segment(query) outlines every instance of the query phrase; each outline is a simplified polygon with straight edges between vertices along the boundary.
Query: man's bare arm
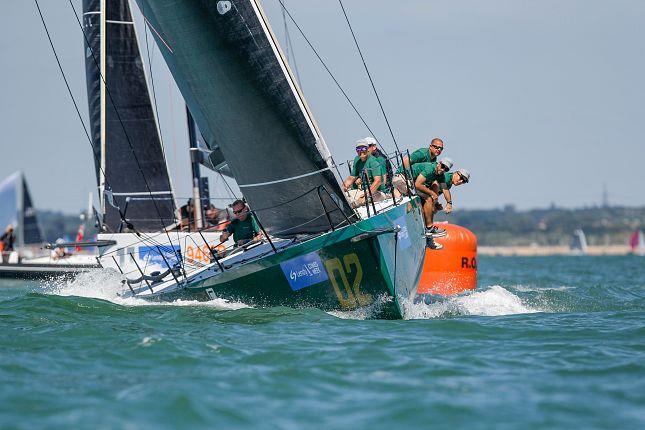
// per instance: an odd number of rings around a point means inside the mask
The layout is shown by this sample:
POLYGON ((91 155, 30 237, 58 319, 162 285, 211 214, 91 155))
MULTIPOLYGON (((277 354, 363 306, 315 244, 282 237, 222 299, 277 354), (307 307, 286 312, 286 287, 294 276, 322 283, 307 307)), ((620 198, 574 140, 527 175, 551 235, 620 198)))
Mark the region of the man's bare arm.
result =
POLYGON ((415 182, 415 188, 420 191, 424 193, 429 195, 434 200, 432 201, 437 201, 438 197, 438 194, 430 188, 429 188, 425 185, 425 181, 426 179, 421 173, 417 178, 415 182))

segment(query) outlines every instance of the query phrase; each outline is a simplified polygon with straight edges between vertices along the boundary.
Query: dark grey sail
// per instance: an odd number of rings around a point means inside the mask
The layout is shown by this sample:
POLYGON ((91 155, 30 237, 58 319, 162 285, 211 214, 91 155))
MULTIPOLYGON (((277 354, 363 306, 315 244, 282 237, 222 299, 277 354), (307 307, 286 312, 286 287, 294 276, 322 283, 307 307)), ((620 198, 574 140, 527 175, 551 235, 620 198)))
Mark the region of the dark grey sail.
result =
POLYGON ((84 24, 89 43, 85 45, 87 87, 93 145, 96 157, 104 228, 115 233, 122 228, 122 214, 139 232, 159 231, 175 222, 175 205, 164 155, 145 76, 145 72, 136 37, 135 28, 127 0, 83 0, 84 24), (101 12, 101 3, 106 9, 101 12))
POLYGON ((5 228, 9 225, 13 225, 16 238, 16 245, 20 248, 25 245, 42 244, 43 242, 41 232, 32 200, 24 175, 20 172, 16 172, 0 182, 0 232, 4 232, 5 228))
POLYGON ((41 231, 37 218, 36 211, 33 205, 32 199, 24 176, 22 178, 22 187, 21 218, 22 219, 21 230, 22 237, 21 239, 21 245, 25 245, 42 244, 43 242, 41 231))
MULTIPOLYGON (((220 148, 236 181, 252 208, 258 210, 258 218, 268 231, 277 236, 291 236, 298 233, 314 233, 328 230, 330 225, 315 190, 323 185, 346 214, 352 213, 339 185, 331 170, 331 156, 263 14, 256 0, 215 1, 195 0, 137 0, 143 14, 149 23, 158 45, 209 147, 220 148)), ((331 214, 331 222, 338 225, 345 216, 337 210, 331 214)), ((324 202, 328 210, 337 207, 327 196, 324 202)))

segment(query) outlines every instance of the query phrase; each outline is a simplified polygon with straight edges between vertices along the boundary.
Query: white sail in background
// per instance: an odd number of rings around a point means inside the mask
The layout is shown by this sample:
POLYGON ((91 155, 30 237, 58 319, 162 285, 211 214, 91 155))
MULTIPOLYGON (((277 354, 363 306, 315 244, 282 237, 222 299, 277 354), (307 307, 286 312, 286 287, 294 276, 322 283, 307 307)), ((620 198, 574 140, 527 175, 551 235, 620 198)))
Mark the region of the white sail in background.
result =
POLYGON ((585 234, 582 229, 576 229, 573 233, 570 248, 572 254, 577 255, 583 255, 587 254, 588 247, 586 238, 585 234))

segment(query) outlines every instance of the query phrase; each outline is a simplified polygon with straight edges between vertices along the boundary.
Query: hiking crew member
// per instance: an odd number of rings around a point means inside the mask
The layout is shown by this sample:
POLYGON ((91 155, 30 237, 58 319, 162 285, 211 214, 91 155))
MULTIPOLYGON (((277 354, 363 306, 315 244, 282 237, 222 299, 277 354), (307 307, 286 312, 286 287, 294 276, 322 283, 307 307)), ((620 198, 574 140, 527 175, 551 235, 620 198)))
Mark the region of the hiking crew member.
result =
POLYGON ((372 137, 367 137, 363 139, 368 145, 368 150, 372 157, 374 157, 381 163, 383 170, 385 174, 383 181, 387 190, 390 188, 392 181, 393 173, 392 168, 392 164, 389 160, 386 154, 381 151, 377 146, 377 141, 372 137))
MULTIPOLYGON (((438 185, 434 183, 443 178, 444 173, 448 171, 452 166, 452 160, 445 158, 438 162, 428 163, 417 163, 412 165, 412 174, 415 179, 414 184, 418 195, 421 199, 423 204, 423 210, 426 227, 426 236, 431 237, 437 237, 446 236, 446 230, 440 229, 433 225, 433 218, 436 211, 435 205, 438 199, 438 185)), ((432 249, 441 249, 442 245, 434 244, 437 247, 432 249)))
MULTIPOLYGON (((447 172, 443 174, 443 177, 438 180, 438 192, 440 189, 446 201, 446 207, 444 210, 447 214, 452 212, 452 199, 450 189, 453 185, 458 186, 469 182, 470 174, 468 170, 464 169, 460 169, 455 172, 447 172)), ((437 209, 441 211, 440 205, 436 205, 437 209)))
POLYGON ((232 235, 235 243, 235 247, 241 246, 253 240, 259 240, 262 236, 260 229, 255 220, 254 215, 249 213, 249 210, 245 203, 241 200, 236 200, 232 205, 233 213, 235 217, 227 227, 220 237, 220 243, 224 242, 232 235))
MULTIPOLYGON (((398 168, 392 180, 392 183, 399 192, 403 194, 407 194, 408 188, 405 181, 405 177, 402 170, 404 167, 409 173, 411 168, 411 167, 418 163, 429 163, 436 162, 438 157, 442 152, 444 148, 444 142, 439 138, 433 138, 428 148, 420 148, 412 152, 409 157, 406 154, 403 158, 403 166, 398 168)), ((411 180, 413 184, 415 177, 413 174, 411 180)))
POLYGON ((409 157, 407 155, 403 157, 403 164, 406 169, 410 169, 413 164, 424 162, 436 162, 438 157, 442 152, 444 148, 444 142, 439 138, 433 138, 428 148, 422 148, 418 149, 411 153, 409 157))
POLYGON ((368 149, 368 143, 363 138, 355 142, 357 156, 354 158, 350 175, 343 183, 343 189, 347 193, 350 204, 354 208, 364 205, 366 201, 366 187, 368 187, 374 202, 377 202, 385 199, 385 187, 383 179, 385 172, 382 164, 378 161, 376 157, 372 157, 368 149), (363 177, 367 179, 368 183, 363 185, 363 177), (358 188, 352 188, 353 185, 358 188))

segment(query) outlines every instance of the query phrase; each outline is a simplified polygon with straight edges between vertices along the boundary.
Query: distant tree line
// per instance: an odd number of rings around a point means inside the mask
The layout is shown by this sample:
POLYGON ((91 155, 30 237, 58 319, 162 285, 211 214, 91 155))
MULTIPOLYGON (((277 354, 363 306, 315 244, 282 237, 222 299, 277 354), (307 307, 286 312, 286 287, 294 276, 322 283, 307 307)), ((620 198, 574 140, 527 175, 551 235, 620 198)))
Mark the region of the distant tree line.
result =
MULTIPOLYGON (((446 217, 443 213, 438 217, 439 221, 447 219, 452 223, 461 225, 471 230, 477 235, 479 244, 486 246, 524 246, 533 244, 542 245, 569 245, 574 230, 582 229, 585 233, 589 245, 608 245, 628 243, 630 235, 634 230, 641 229, 645 230, 645 208, 620 207, 568 209, 553 207, 549 208, 518 211, 511 205, 500 209, 472 210, 458 210, 446 217)), ((38 218, 46 241, 51 242, 64 237, 73 240, 82 221, 79 215, 73 215, 50 211, 38 211, 38 218)), ((87 222, 86 227, 86 238, 92 238, 97 232, 93 222, 87 222)))
MULTIPOLYGON (((633 231, 639 229, 645 230, 645 207, 638 208, 628 207, 598 207, 574 209, 552 208, 520 211, 509 205, 501 209, 477 210, 456 210, 447 219, 452 223, 458 224, 470 229, 476 234, 480 245, 493 246, 560 245, 569 245, 574 230, 583 229, 589 245, 604 245, 627 244, 633 231)), ((443 215, 439 220, 445 220, 447 216, 443 215)))

